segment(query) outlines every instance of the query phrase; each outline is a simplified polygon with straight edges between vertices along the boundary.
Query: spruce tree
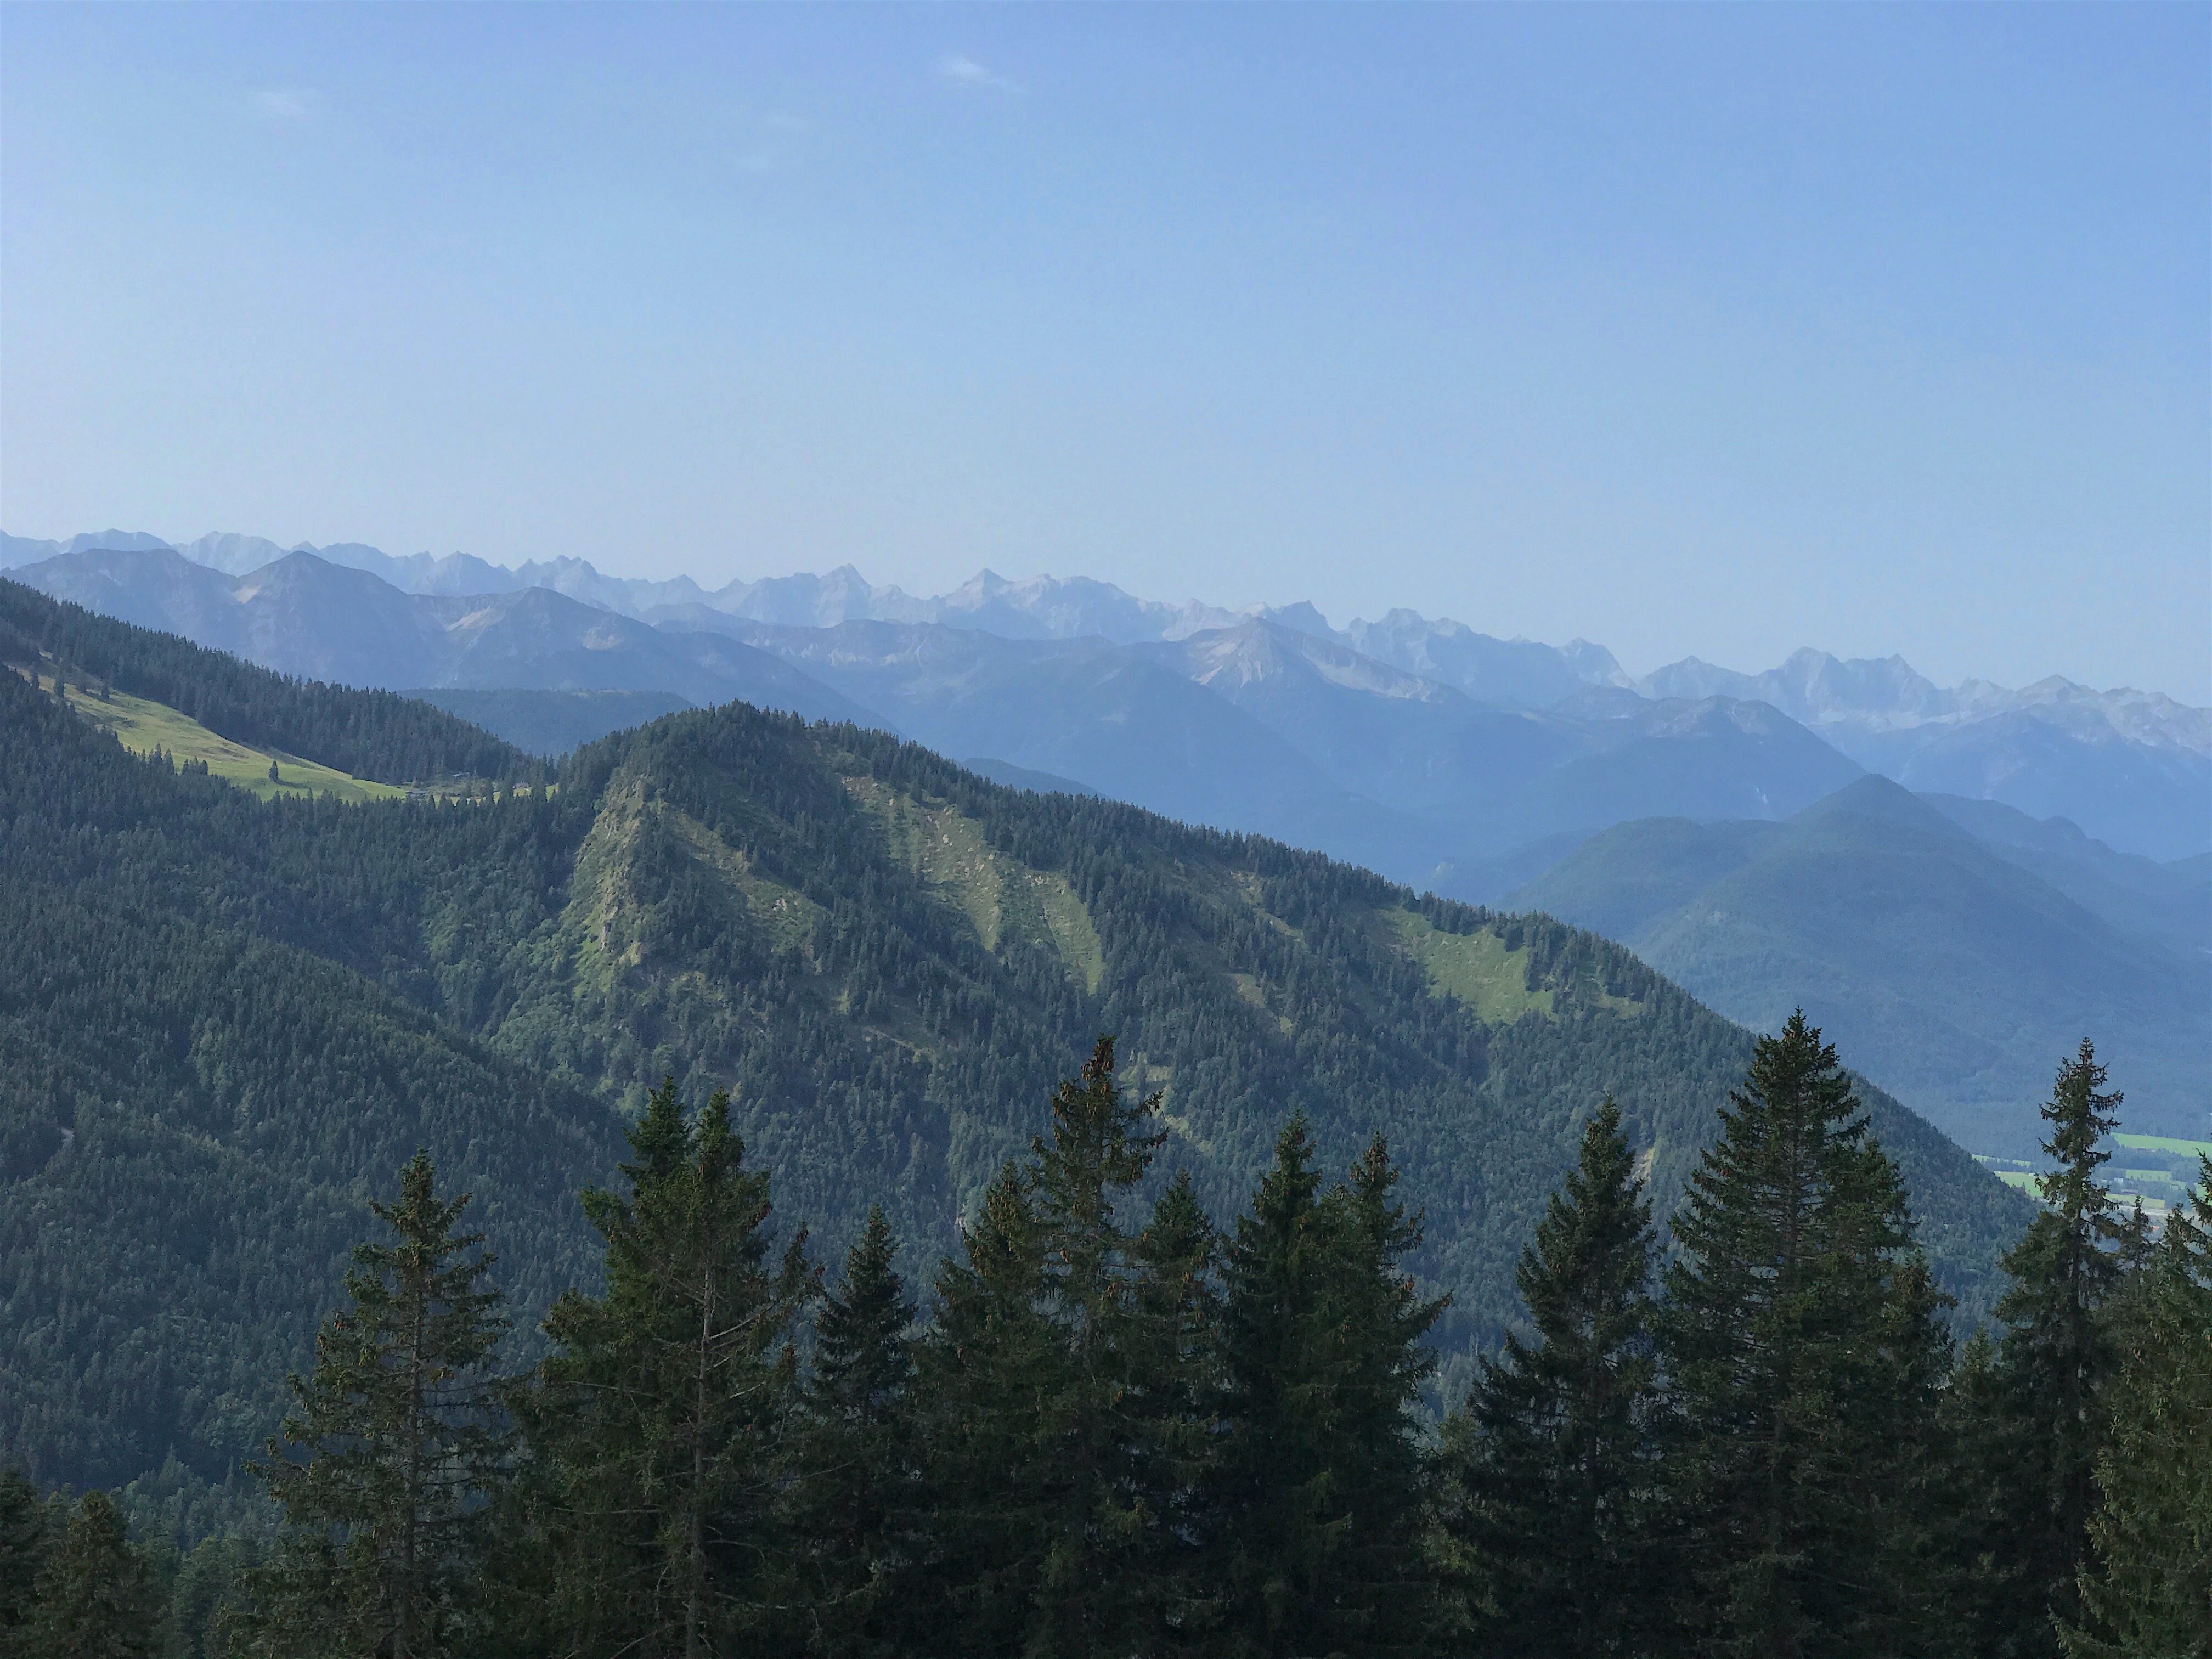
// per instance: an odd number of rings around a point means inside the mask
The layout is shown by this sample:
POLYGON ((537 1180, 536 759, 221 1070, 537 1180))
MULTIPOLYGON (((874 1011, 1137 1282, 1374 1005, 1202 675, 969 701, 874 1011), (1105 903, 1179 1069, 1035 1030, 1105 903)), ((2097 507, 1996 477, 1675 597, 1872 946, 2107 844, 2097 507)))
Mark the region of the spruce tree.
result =
POLYGON ((1154 1519, 1139 1501, 1139 1471, 1150 1451, 1153 1398, 1137 1373, 1142 1266, 1135 1230, 1121 1212, 1165 1135, 1154 1127, 1160 1097, 1131 1097, 1117 1086, 1112 1039, 1102 1036, 1077 1078, 1061 1083, 1054 1096, 1050 1137, 1033 1140, 1030 1182, 1042 1254, 1044 1303, 1065 1346, 1061 1385, 1048 1401, 1046 1428, 1058 1477, 1051 1544, 1038 1589, 1038 1617, 1030 1634, 1032 1651, 1075 1656, 1126 1652, 1145 1621, 1144 1571, 1154 1519))
POLYGON ((152 1659, 159 1651, 159 1598, 154 1578, 142 1553, 130 1544, 122 1516, 106 1493, 94 1490, 82 1497, 33 1583, 28 1621, 15 1633, 15 1649, 27 1659, 152 1659))
POLYGON ((1432 1470, 1415 1413, 1422 1389, 1437 1372, 1436 1356, 1425 1340, 1451 1300, 1449 1295, 1425 1298, 1402 1262, 1421 1243, 1423 1218, 1395 1200, 1392 1191, 1401 1179, 1383 1136, 1376 1133, 1328 1201, 1341 1212, 1346 1239, 1336 1289, 1341 1329, 1349 1337, 1352 1363, 1343 1390, 1341 1425, 1353 1441, 1338 1489, 1350 1521, 1336 1552, 1338 1612, 1334 1622, 1348 1644, 1377 1653, 1425 1650, 1431 1632, 1435 1581, 1425 1548, 1432 1470))
POLYGON ((1147 1338, 1152 1263, 1123 1211, 1164 1136, 1152 1127, 1160 1098, 1130 1097, 1117 1086, 1112 1039, 1101 1036, 1080 1073, 1054 1091, 1050 1138, 1036 1138, 1028 1169, 1006 1170, 969 1237, 967 1266, 948 1265, 939 1281, 940 1327, 929 1348, 932 1389, 939 1395, 938 1492, 951 1519, 944 1567, 951 1594, 970 1611, 960 1639, 976 1650, 1076 1656, 1126 1652, 1146 1644, 1161 1612, 1151 1572, 1164 1547, 1155 1490, 1164 1443, 1176 1436, 1175 1377, 1148 1374, 1146 1362, 1164 1352, 1147 1338))
POLYGON ((908 1333, 916 1311, 893 1267, 899 1246, 878 1205, 871 1208, 863 1234, 848 1253, 842 1282, 817 1313, 813 1372, 803 1389, 805 1426, 793 1494, 794 1522, 810 1570, 805 1595, 814 1611, 808 1639, 813 1650, 840 1656, 890 1655, 901 1647, 902 1601, 914 1570, 913 1389, 915 1370, 908 1333))
POLYGON ((1241 1656, 1326 1650, 1314 1602, 1325 1583, 1324 1559, 1332 1540, 1328 1420, 1338 1364, 1322 1328, 1322 1306, 1331 1246, 1320 1200, 1322 1184, 1305 1118, 1295 1115, 1277 1139, 1274 1165, 1264 1175, 1226 1249, 1224 1355, 1228 1442, 1223 1449, 1212 1501, 1220 1517, 1217 1580, 1230 1630, 1223 1651, 1241 1656))
POLYGON ((313 1375, 289 1379, 295 1405, 256 1470, 284 1513, 288 1533, 273 1562, 249 1576, 257 1611, 244 1626, 254 1650, 273 1655, 375 1655, 415 1659, 450 1651, 468 1613, 483 1495, 498 1478, 504 1447, 495 1425, 497 1382, 489 1370, 506 1322, 497 1312, 501 1294, 484 1283, 495 1258, 479 1249, 483 1236, 454 1231, 470 1198, 439 1199, 432 1160, 420 1150, 401 1170, 398 1201, 370 1206, 393 1240, 356 1246, 344 1285, 353 1305, 328 1320, 318 1335, 313 1375))
POLYGON ((1656 1364, 1650 1284, 1655 1243, 1650 1210, 1614 1104, 1608 1097, 1586 1126, 1578 1161, 1522 1252, 1516 1279, 1536 1340, 1533 1347, 1509 1331, 1498 1359, 1485 1358, 1461 1429, 1470 1454, 1462 1467, 1469 1540, 1492 1572, 1497 1613, 1482 1632, 1489 1651, 1570 1656, 1617 1655, 1639 1651, 1651 1608, 1664 1600, 1654 1547, 1656 1364))
POLYGON ((1433 1581, 1424 1556, 1425 1472, 1411 1407, 1435 1362, 1421 1343, 1445 1303, 1420 1297, 1399 1262, 1419 1239, 1419 1224, 1389 1197, 1397 1175, 1378 1136, 1340 1185, 1322 1195, 1304 1119, 1293 1117, 1227 1252, 1224 1350, 1229 1433, 1212 1497, 1220 1528, 1216 1571, 1227 1653, 1267 1655, 1415 1651, 1431 1635, 1433 1581))
POLYGON ((1141 1266, 1130 1350, 1132 1382, 1145 1401, 1145 1428, 1129 1476, 1133 1500, 1148 1516, 1149 1550, 1142 1565, 1143 1595, 1153 1615, 1143 1633, 1148 1651, 1198 1651, 1217 1626, 1221 1607, 1206 1573, 1206 1555, 1217 1519, 1208 1508, 1206 1482, 1222 1419, 1221 1295, 1216 1275, 1219 1238, 1185 1170, 1177 1171, 1157 1202, 1134 1252, 1141 1266))
POLYGON ((1759 1658, 1948 1652, 1942 1587, 1926 1580, 1939 1447, 1936 1404, 1949 1345, 1937 1319, 1942 1304, 1911 1245, 1911 1225, 1896 1168, 1873 1141, 1833 1050, 1799 1012, 1778 1036, 1759 1038, 1743 1090, 1734 1092, 1672 1226, 1683 1254, 1668 1273, 1661 1332, 1680 1434, 1670 1464, 1687 1559, 1679 1605, 1698 1651, 1759 1658))
POLYGON ((2008 1452, 2015 1440, 2002 1407, 2004 1392, 1996 1343, 1986 1328, 1976 1329, 1963 1346, 1938 1406, 1942 1433, 1948 1452, 1948 1488, 1941 1506, 1944 1526, 1938 1547, 1951 1577, 1959 1621, 1969 1644, 1961 1650, 1984 1659, 2015 1659, 2021 1650, 2014 1643, 2021 1625, 2023 1566, 2011 1553, 2014 1525, 2005 1509, 2016 1486, 2008 1452))
POLYGON ((44 1565, 49 1544, 50 1516, 46 1503, 37 1488, 15 1468, 0 1468, 0 1655, 9 1652, 9 1634, 27 1623, 30 1616, 32 1588, 44 1565))
POLYGON ((179 1564, 169 1590, 164 1648, 168 1659, 222 1659, 231 1651, 233 1630, 248 1606, 245 1584, 258 1558, 252 1539, 237 1534, 217 1534, 203 1539, 179 1564))
POLYGON ((919 1652, 996 1654, 1022 1650, 1048 1541, 1054 1470, 1045 1404, 1062 1385, 1063 1345, 1042 1308, 1044 1271, 1040 1233, 1024 1175, 1010 1159, 986 1192, 977 1214, 963 1226, 963 1259, 945 1261, 936 1280, 937 1310, 921 1349, 921 1424, 929 1532, 925 1566, 914 1602, 919 1652))
POLYGON ((508 1627, 579 1655, 667 1654, 694 1659, 737 1645, 791 1643, 791 1541, 779 1520, 787 1459, 784 1440, 799 1384, 790 1328, 818 1286, 796 1231, 777 1265, 769 1259, 769 1176, 746 1167, 723 1091, 688 1121, 673 1079, 664 1079, 632 1133, 628 1197, 587 1189, 586 1213, 606 1241, 605 1291, 599 1297, 566 1291, 544 1322, 556 1349, 540 1367, 538 1387, 516 1396, 534 1456, 525 1506, 535 1558, 526 1570, 546 1582, 505 1613, 508 1627))
POLYGON ((2045 1206, 2001 1263, 2013 1282, 1996 1310, 2006 1328, 1998 1347, 1990 1405, 1995 1419, 1978 1426, 1979 1487, 1989 1553, 2016 1575, 2016 1592, 1993 1602, 1984 1642, 1992 1654, 2028 1659, 2056 1651, 2055 1620, 2078 1620, 2077 1575, 2087 1551, 2087 1520, 2096 1506, 2095 1466, 2102 1439, 2102 1413, 2097 1396, 2116 1366, 2105 1304, 2120 1280, 2124 1226, 2098 1171, 2110 1156, 2100 1145, 2116 1126, 2119 1094, 2105 1091, 2106 1072, 2086 1038, 2075 1056, 2062 1062, 2043 1115, 2052 1128, 2043 1146, 2057 1166, 2039 1181, 2045 1206))
POLYGON ((2087 1525, 2095 1558, 2078 1575, 2081 1616, 2060 1628, 2067 1659, 2212 1659, 2212 1158, 2205 1158, 2192 1201, 2170 1210, 2163 1238, 2142 1273, 2140 1302, 2124 1332, 2117 1375, 2106 1392, 2108 1433, 2096 1465, 2101 1502, 2087 1525))

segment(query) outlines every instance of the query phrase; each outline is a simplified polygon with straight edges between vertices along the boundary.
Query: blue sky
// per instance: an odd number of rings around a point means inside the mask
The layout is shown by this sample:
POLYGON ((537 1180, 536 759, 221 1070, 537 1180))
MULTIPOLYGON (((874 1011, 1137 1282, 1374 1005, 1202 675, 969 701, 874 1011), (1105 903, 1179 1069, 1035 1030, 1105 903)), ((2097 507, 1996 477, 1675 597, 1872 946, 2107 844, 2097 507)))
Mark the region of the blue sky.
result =
POLYGON ((612 571, 726 580, 855 562, 872 579, 934 592, 975 572, 1092 574, 1159 598, 1316 603, 1339 622, 1402 604, 1503 635, 1601 640, 1638 670, 1686 654, 1758 669, 1802 643, 2016 684, 2052 672, 2212 702, 2212 17, 2205 6, 1232 8, 192 7, 0 8, 0 526, 35 536, 115 526, 181 537, 215 528, 514 559, 574 553, 612 571))

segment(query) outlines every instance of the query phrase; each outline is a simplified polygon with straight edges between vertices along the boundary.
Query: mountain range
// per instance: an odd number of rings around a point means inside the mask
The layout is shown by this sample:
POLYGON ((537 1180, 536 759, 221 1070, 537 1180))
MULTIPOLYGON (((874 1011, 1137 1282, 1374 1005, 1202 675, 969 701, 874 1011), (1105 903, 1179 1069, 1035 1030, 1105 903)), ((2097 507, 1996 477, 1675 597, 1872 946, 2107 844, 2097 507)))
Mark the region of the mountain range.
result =
MULTIPOLYGON (((1460 623, 1400 610, 1336 630, 1308 604, 1236 612, 1196 602, 1163 605, 1086 578, 1008 581, 988 571, 951 593, 925 599, 869 584, 853 568, 703 588, 685 576, 659 581, 608 577, 572 557, 506 568, 461 554, 396 558, 360 544, 286 550, 262 538, 218 532, 173 547, 147 533, 109 531, 48 542, 0 534, 0 568, 17 568, 30 584, 226 646, 290 672, 343 673, 362 684, 483 686, 501 665, 524 684, 679 691, 679 680, 713 697, 729 666, 645 663, 599 639, 592 659, 574 657, 589 624, 548 611, 423 605, 412 628, 351 630, 349 615, 319 616, 301 602, 305 577, 272 583, 294 555, 374 575, 397 593, 423 600, 489 599, 543 591, 671 632, 732 632, 731 620, 808 632, 860 621, 941 626, 1002 640, 1158 646, 1259 624, 1334 646, 1358 664, 1322 672, 1364 704, 1428 696, 1380 669, 1495 709, 1550 712, 1585 728, 1669 703, 1761 702, 1811 732, 1855 764, 1923 790, 1999 800, 2039 817, 2064 816, 2119 849, 2169 860, 2212 849, 2212 714, 2155 693, 2092 690, 2055 678, 2015 691, 1978 682, 1938 689, 1899 659, 1845 661, 1805 649, 1766 674, 1745 675, 1686 659, 1632 682, 1609 653, 1583 640, 1561 647, 1489 638, 1460 623), (404 637, 490 627, 514 615, 499 650, 404 648, 404 637), (110 568, 109 552, 174 553, 177 564, 238 579, 227 593, 151 564, 110 568), (226 605, 265 613, 246 628, 218 620, 226 605), (547 632, 537 646, 519 638, 532 625, 547 632)), ((1508 852, 1499 843, 1546 816, 1485 811, 1462 851, 1508 852)), ((1243 660, 1226 678, 1243 685, 1285 665, 1243 660)), ((1202 684, 1224 685, 1223 663, 1189 658, 1202 684)), ((1779 818, 1796 808, 1785 788, 1755 815, 1779 818)), ((1406 805, 1379 784, 1386 811, 1406 805)), ((804 688, 781 683, 795 708, 804 688)), ((1364 779, 1336 780, 1358 795, 1364 779)))
MULTIPOLYGON (((307 684, 1 583, 0 843, 0 1257, 20 1265, 0 1285, 0 1425, 38 1478, 212 1496, 270 1430, 373 1195, 418 1144, 476 1200, 495 1249, 542 1265, 509 1287, 523 1334, 559 1281, 592 1279, 577 1187, 608 1179, 623 1115, 665 1075, 694 1094, 727 1085, 750 1160, 774 1170, 778 1228, 810 1224, 831 1258, 879 1198, 925 1273, 999 1170, 1044 1122, 1051 1087, 1103 1030, 1117 1033, 1127 1079, 1164 1094, 1163 1170, 1186 1169, 1216 1215, 1235 1213, 1290 1115, 1303 1111, 1332 1165, 1384 1132, 1426 1225, 1413 1270, 1455 1298, 1439 1338, 1460 1364, 1512 1314, 1514 1258, 1598 1100, 1618 1099, 1662 1206, 1679 1193, 1753 1040, 1617 945, 1553 920, 1472 908, 1266 839, 1189 827, 1113 800, 1003 787, 885 733, 732 704, 669 714, 576 750, 550 789, 505 787, 428 800, 259 799, 190 761, 131 752, 102 719, 119 702, 166 701, 169 732, 397 785, 462 763, 544 781, 539 764, 421 703, 307 684)), ((1909 1109, 1864 1085, 1875 1132, 1903 1167, 1931 1259, 1970 1316, 1988 1310, 1997 1257, 2028 1208, 1909 1109)))
MULTIPOLYGON (((721 586, 606 578, 578 559, 503 568, 457 555, 398 560, 360 545, 286 551, 258 538, 218 535, 173 548, 150 536, 104 532, 63 544, 0 539, 20 581, 301 678, 409 690, 540 753, 556 754, 678 706, 741 701, 898 733, 1016 787, 1100 794, 1182 820, 1315 848, 1447 898, 1547 907, 1633 942, 1730 1016, 1761 1026, 1775 1017, 1742 942, 1723 943, 1716 906, 1690 906, 1662 945, 1652 918, 1620 922, 1598 864, 1641 868, 1640 837, 1695 826, 1747 846, 1869 775, 1899 782, 2018 880, 1962 886, 1975 903, 1923 907, 1922 927, 1979 922, 1978 977, 1931 981, 1924 964, 1951 947, 1911 927, 1858 939, 1850 971, 1822 981, 1826 1018, 1885 1037, 1868 1047, 1869 1072, 1981 1151, 2016 1152, 2030 1137, 2050 1059, 2077 1041, 2092 1003, 2069 1006, 2051 987, 2086 981, 2050 961, 1984 947, 2000 936, 2061 953, 2081 941, 2027 922, 2057 903, 2086 912, 2104 942, 2081 963, 2139 948, 2193 1017, 2212 1003, 2194 988, 2212 954, 2212 716, 2158 695, 2069 685, 1936 687, 1899 660, 1844 662, 1808 650, 1755 677, 1686 659, 1633 682, 1601 647, 1498 640, 1401 610, 1338 630, 1309 605, 1245 612, 1144 600, 1091 580, 979 578, 933 599, 872 586, 851 569, 721 586), (2021 1022, 1976 1051, 1941 1003, 1972 996, 2021 1022), (1939 1004, 1917 1022, 1881 1012, 1923 995, 1939 1004)), ((2130 1048, 2147 1042, 2130 1109, 2199 1134, 2212 1094, 2196 1023, 2184 1018, 2163 1040, 2155 1021, 2123 1020, 2130 1048)), ((1787 886, 1741 879, 1730 913, 1814 951, 1823 943, 1813 914, 1785 915, 1787 886)))
POLYGON ((2128 690, 2098 693, 2054 676, 2016 691, 1975 680, 1942 690, 1917 673, 1900 658, 1845 662, 1804 649, 1767 673, 1750 677, 1686 659, 1639 680, 1638 690, 1658 697, 1727 696, 1766 702, 1808 726, 1865 767, 1917 790, 2000 801, 2038 817, 2064 816, 2118 846, 2171 858, 2202 852, 2212 810, 2212 782, 2204 763, 2212 749, 2212 710, 2191 708, 2163 695, 2128 690))

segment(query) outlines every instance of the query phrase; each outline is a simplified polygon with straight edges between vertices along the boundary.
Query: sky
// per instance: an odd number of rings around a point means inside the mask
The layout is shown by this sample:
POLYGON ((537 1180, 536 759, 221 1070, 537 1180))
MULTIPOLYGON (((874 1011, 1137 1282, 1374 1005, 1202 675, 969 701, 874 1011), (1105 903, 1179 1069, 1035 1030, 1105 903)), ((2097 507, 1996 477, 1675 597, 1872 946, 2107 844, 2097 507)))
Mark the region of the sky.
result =
POLYGON ((1090 574, 1150 597, 1238 605, 1310 599, 1338 623, 1402 605, 1504 636, 1600 641, 1636 672, 1688 654, 1755 672, 1802 645, 2019 685, 2052 673, 2212 703, 2212 9, 2203 5, 1152 7, 261 6, 0 6, 0 528, 41 538, 114 527, 183 538, 216 529, 515 561, 573 554, 617 574, 750 578, 854 563, 871 580, 933 593, 976 573, 1090 574))

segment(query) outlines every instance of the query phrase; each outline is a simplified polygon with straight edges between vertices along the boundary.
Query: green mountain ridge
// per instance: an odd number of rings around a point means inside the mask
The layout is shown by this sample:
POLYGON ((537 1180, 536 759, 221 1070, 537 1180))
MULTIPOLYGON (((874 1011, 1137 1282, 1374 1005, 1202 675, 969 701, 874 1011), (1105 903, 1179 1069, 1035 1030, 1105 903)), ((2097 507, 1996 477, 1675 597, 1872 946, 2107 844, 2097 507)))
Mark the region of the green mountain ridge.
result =
POLYGON ((2140 855, 2118 853, 2064 818, 2039 820, 2000 803, 1939 794, 1923 794, 1918 799, 1974 835, 1999 856, 2027 870, 2124 933, 2154 940, 2190 957, 2212 951, 2212 854, 2201 854, 2162 863, 2140 855))
POLYGON ((2129 1097, 2130 1127, 2172 1135, 2200 1133, 2212 1096, 2203 1066, 2212 1041, 2212 974, 2202 957, 2122 932, 2034 872, 1980 842, 1942 811, 1880 776, 1868 775, 1783 823, 1644 820, 1614 827, 1515 892, 1507 902, 1547 911, 1618 939, 1717 1010, 1756 1029, 1773 1030, 1798 1005, 1825 1026, 1846 1056, 1948 1132, 1983 1152, 2032 1158, 2038 1136, 2033 1105, 2052 1060, 2033 1033, 2069 1029, 2095 1037, 2129 1097))
MULTIPOLYGON (((610 1176, 619 1111, 667 1073, 694 1092, 728 1085, 750 1157, 775 1171, 781 1225, 807 1224, 827 1257, 880 1200, 926 1272, 999 1166, 1043 1125, 1048 1091, 1103 1030, 1119 1035, 1126 1076, 1163 1092, 1171 1139, 1159 1176, 1185 1166, 1217 1216, 1234 1213, 1291 1111, 1307 1112, 1326 1160, 1344 1164, 1374 1129, 1387 1133, 1429 1225, 1415 1271, 1455 1297, 1439 1341, 1459 1361, 1515 1316, 1512 1263, 1593 1106, 1614 1094, 1664 1203, 1679 1189, 1752 1041, 1616 945, 1543 916, 1504 916, 1417 895, 1373 875, 1260 839, 1190 829, 1111 801, 1003 788, 887 735, 730 707, 675 714, 584 747, 562 767, 557 791, 474 805, 258 801, 216 781, 138 759, 14 675, 0 676, 0 878, 14 949, 0 970, 0 1439, 43 1480, 115 1483, 179 1462, 191 1480, 218 1484, 274 1422, 285 1364, 296 1365, 374 1192, 418 1144, 476 1194, 525 1334, 555 1287, 592 1274, 575 1188, 610 1176)), ((1918 1118, 1868 1089, 1875 1129, 1905 1168, 1932 1258, 1971 1316, 1987 1310, 1995 1257, 2029 1208, 1918 1118)), ((272 675, 257 690, 275 709, 310 693, 272 675)))

